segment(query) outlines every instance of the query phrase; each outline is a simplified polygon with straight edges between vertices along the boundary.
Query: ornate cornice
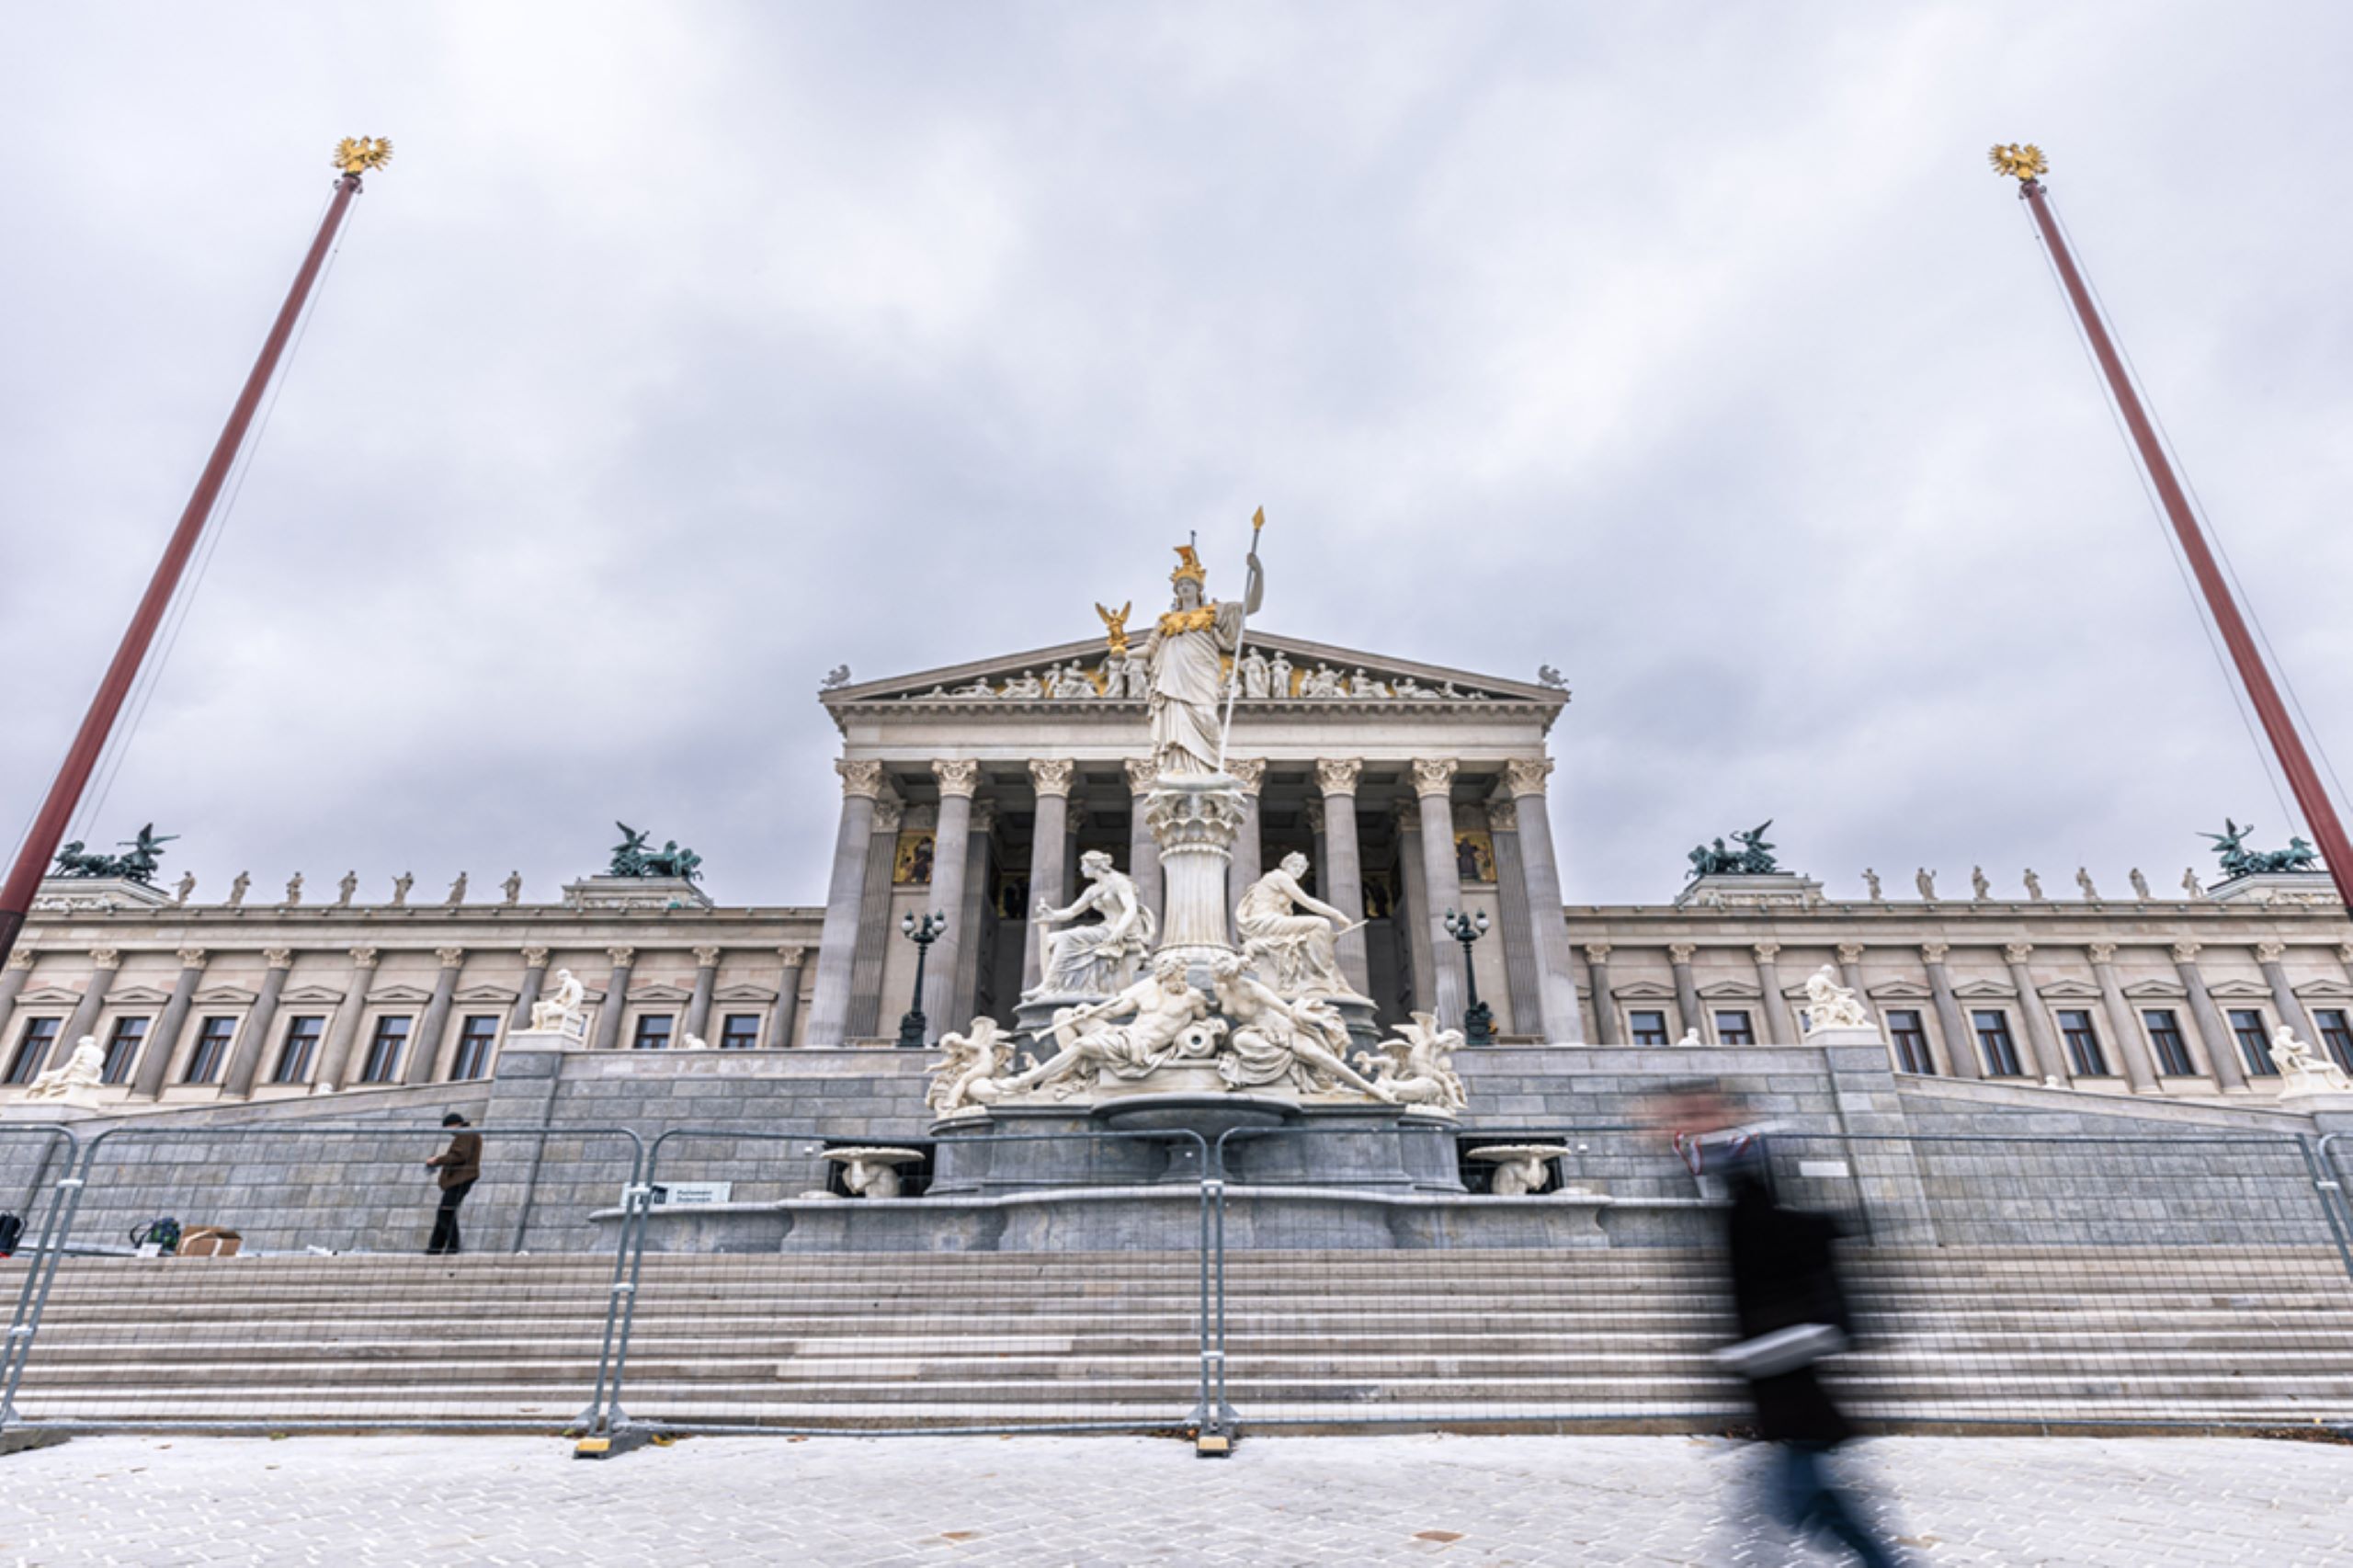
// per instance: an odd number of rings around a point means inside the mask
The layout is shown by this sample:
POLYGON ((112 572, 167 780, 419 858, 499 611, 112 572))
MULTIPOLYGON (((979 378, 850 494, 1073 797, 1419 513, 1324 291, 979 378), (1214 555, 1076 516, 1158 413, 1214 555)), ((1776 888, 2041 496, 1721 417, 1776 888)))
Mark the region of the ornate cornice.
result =
POLYGON ((1036 794, 1042 796, 1068 797, 1076 766, 1072 758, 1036 758, 1029 762, 1029 769, 1036 794))
POLYGON ((979 780, 979 763, 972 759, 942 758, 932 761, 931 768, 943 798, 972 798, 979 780))
POLYGON ((870 800, 879 799, 882 787, 882 769, 880 762, 867 759, 836 758, 834 765, 841 778, 845 796, 863 797, 870 800))
POLYGON ((1351 758, 1318 759, 1315 765, 1319 790, 1324 795, 1353 795, 1358 789, 1363 765, 1360 759, 1351 758))
POLYGON ((1451 758, 1415 758, 1411 764, 1414 789, 1417 797, 1426 798, 1449 794, 1458 767, 1457 762, 1451 758))

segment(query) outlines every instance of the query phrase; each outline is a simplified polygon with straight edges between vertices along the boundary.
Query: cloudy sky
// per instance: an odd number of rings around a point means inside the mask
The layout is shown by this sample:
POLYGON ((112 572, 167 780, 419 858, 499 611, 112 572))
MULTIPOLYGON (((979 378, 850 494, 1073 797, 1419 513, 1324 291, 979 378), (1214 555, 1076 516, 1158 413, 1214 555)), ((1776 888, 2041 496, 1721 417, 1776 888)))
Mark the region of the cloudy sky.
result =
POLYGON ((815 682, 836 661, 869 678, 1093 633, 1092 601, 1160 593, 1169 542, 1196 528, 1228 582, 1251 507, 1269 511, 1270 630, 1520 677, 1556 663, 1576 693, 1554 736, 1564 881, 1572 902, 1665 899, 1693 841, 1773 816, 1787 861, 1851 892, 1867 863, 1905 887, 1914 866, 2121 884, 2134 864, 2170 889, 2227 812, 2280 842, 2287 822, 2018 200, 1984 162, 1995 140, 2040 141, 2063 210, 2321 741, 2353 755, 2353 301, 2348 12, 2314 6, 606 6, 18 7, 0 62, 0 811, 12 835, 32 813, 320 215, 337 136, 390 134, 398 158, 369 185, 142 720, 85 832, 110 842, 154 818, 213 898, 231 876, 494 881, 519 867, 536 896, 601 861, 616 815, 699 847, 723 902, 817 902, 838 801, 815 682))

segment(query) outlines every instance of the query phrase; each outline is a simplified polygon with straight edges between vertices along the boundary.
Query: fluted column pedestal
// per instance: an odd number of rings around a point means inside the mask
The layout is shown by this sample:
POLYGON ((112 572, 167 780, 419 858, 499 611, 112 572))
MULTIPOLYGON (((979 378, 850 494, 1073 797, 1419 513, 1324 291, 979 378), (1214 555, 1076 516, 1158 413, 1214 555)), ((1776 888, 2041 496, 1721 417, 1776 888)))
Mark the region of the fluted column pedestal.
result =
POLYGON ((1156 851, 1164 880, 1164 910, 1158 952, 1182 955, 1191 968, 1233 950, 1227 935, 1230 916, 1224 903, 1232 846, 1245 816, 1241 786, 1227 775, 1164 777, 1143 800, 1142 814, 1156 851))

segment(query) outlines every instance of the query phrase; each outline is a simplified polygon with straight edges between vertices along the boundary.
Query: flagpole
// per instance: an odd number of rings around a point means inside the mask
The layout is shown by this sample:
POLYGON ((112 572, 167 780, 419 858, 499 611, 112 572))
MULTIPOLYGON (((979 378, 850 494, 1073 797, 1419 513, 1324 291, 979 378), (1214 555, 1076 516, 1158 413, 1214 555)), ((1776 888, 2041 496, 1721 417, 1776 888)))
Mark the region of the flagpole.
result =
POLYGON ((1992 155, 1996 173, 2020 178, 2020 193, 2056 266, 2063 290, 2082 325, 2098 364, 2254 708, 2343 901, 2353 912, 2353 847, 2334 807, 2187 497, 2057 222, 2040 176, 2048 170, 2047 159, 2032 144, 1996 146, 1992 155))
POLYGON ((354 197, 361 190, 361 173, 382 166, 392 154, 389 141, 349 138, 336 148, 337 178, 334 198, 108 667, 0 892, 0 966, 4 966, 21 932, 40 881, 80 801, 199 540, 354 197))
MULTIPOLYGON (((1233 663, 1228 678, 1229 691, 1222 726, 1216 772, 1222 774, 1235 703, 1241 683, 1241 661, 1245 647, 1249 605, 1248 585, 1245 577, 1242 616, 1237 626, 1237 639, 1233 656, 1233 663)), ((1255 560, 1259 536, 1265 524, 1264 509, 1262 506, 1255 511, 1248 557, 1255 560)))

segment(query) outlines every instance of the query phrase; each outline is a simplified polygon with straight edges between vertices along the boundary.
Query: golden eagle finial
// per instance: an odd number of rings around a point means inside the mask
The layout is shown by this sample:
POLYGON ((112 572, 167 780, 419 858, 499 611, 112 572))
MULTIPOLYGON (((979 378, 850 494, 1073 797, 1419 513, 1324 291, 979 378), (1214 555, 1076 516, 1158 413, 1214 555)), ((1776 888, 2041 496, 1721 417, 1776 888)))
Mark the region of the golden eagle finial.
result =
POLYGON ((2034 143, 1996 144, 1991 149, 1990 159, 1993 169, 1997 175, 2032 181, 2048 171, 2049 164, 2042 151, 2034 143))
POLYGON ((1107 628, 1108 651, 1113 657, 1124 658, 1129 651, 1129 641, 1125 623, 1132 609, 1132 599, 1115 613, 1110 611, 1098 601, 1094 607, 1107 628))
POLYGON ((388 164, 392 154, 392 145, 388 138, 346 137, 337 143, 333 157, 333 164, 347 176, 355 176, 380 169, 388 164))

